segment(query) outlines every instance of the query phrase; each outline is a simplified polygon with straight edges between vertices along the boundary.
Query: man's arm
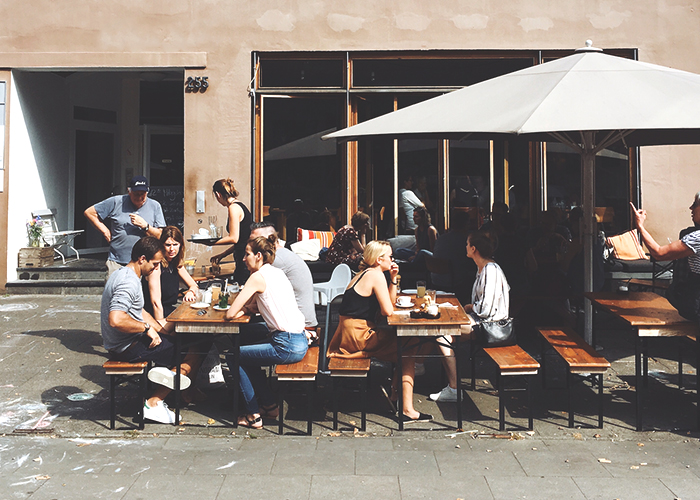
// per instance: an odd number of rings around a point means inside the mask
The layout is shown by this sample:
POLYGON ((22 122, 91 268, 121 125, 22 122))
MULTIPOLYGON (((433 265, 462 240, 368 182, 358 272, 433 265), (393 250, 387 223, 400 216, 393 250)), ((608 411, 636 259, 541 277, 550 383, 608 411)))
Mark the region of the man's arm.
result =
POLYGON ((647 215, 645 210, 641 209, 637 210, 631 202, 635 224, 639 231, 643 242, 654 259, 661 261, 675 260, 680 258, 687 257, 693 254, 693 250, 680 240, 677 240, 667 245, 662 246, 658 244, 647 230, 644 225, 647 215))
POLYGON ((103 222, 98 215, 94 205, 84 211, 85 216, 88 220, 103 236, 107 242, 111 242, 111 234, 110 230, 103 222))

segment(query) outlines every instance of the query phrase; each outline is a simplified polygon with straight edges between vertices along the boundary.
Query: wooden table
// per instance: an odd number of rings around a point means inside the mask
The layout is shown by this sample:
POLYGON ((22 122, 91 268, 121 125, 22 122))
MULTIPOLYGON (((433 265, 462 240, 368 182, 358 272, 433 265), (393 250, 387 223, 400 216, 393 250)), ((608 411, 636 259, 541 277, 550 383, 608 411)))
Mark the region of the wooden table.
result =
MULTIPOLYGON (((473 323, 469 315, 468 316, 455 296, 448 295, 446 296, 437 296, 436 301, 439 305, 447 303, 457 307, 439 307, 440 315, 439 319, 414 319, 410 317, 410 309, 399 309, 392 315, 387 318, 387 324, 395 329, 397 337, 398 396, 398 412, 399 430, 403 430, 402 369, 402 355, 403 342, 406 337, 427 337, 434 338, 444 336, 459 336, 461 332, 461 325, 467 325, 473 323)), ((457 407, 458 429, 462 429, 461 386, 459 358, 453 342, 450 346, 455 353, 457 372, 457 407)), ((412 300, 417 303, 415 307, 419 307, 425 299, 419 299, 412 295, 412 300)))
MULTIPOLYGON (((635 393, 636 427, 637 431, 642 431, 642 413, 641 409, 642 395, 648 375, 648 338, 653 337, 688 337, 696 341, 698 330, 698 325, 680 316, 677 311, 664 297, 650 292, 631 292, 627 293, 607 292, 589 292, 584 295, 593 305, 616 316, 625 322, 631 328, 635 335, 635 393)), ((700 363, 700 342, 696 342, 696 352, 700 363)), ((700 397, 698 397, 698 425, 700 428, 700 397)))
POLYGON ((182 333, 193 334, 223 334, 232 335, 234 342, 233 356, 234 366, 230 367, 234 382, 233 419, 233 426, 237 427, 238 409, 238 387, 240 348, 239 326, 249 322, 249 316, 244 316, 231 320, 225 318, 226 312, 214 310, 212 306, 205 309, 196 309, 191 307, 189 303, 183 303, 167 317, 167 321, 175 323, 175 344, 177 375, 176 380, 176 417, 175 422, 179 424, 179 409, 180 395, 179 390, 180 376, 180 342, 181 338, 178 334, 182 333))
POLYGON ((205 272, 202 272, 202 266, 196 266, 192 275, 191 275, 195 282, 197 282, 212 279, 224 279, 233 275, 237 264, 233 262, 220 263, 221 271, 217 274, 212 271, 212 266, 209 265, 205 266, 205 272))

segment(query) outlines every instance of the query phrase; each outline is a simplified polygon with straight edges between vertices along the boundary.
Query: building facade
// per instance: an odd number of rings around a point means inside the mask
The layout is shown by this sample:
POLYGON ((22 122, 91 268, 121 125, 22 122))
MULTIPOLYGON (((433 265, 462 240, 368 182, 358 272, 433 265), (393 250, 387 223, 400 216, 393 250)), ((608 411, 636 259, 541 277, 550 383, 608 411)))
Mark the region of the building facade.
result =
MULTIPOLYGON (((568 209, 580 203, 580 169, 577 158, 556 144, 509 141, 376 141, 346 145, 319 140, 323 134, 455 89, 568 54, 591 38, 595 45, 617 55, 700 73, 699 1, 618 1, 552 3, 538 0, 419 2, 320 1, 198 2, 178 0, 141 2, 122 0, 105 4, 84 0, 62 2, 9 0, 0 4, 0 103, 2 115, 0 218, 0 282, 15 279, 18 249, 26 244, 25 223, 36 209, 55 208, 60 229, 87 228, 81 211, 111 194, 123 193, 131 175, 146 174, 155 188, 152 195, 164 203, 168 223, 182 223, 186 236, 208 226, 209 216, 217 216, 222 226, 227 214, 209 194, 216 178, 231 177, 258 220, 267 215, 283 227, 302 212, 308 224, 322 223, 327 213, 338 226, 358 208, 372 214, 377 236, 387 236, 401 229, 395 194, 406 176, 422 187, 437 225, 445 227, 460 195, 487 212, 493 201, 505 201, 530 225, 541 210, 554 207, 568 209), (205 191, 204 212, 196 213, 197 191, 205 191)), ((599 159, 596 201, 601 208, 613 208, 610 231, 629 227, 628 201, 641 202, 650 213, 649 227, 660 242, 689 225, 687 206, 700 185, 696 145, 607 150, 599 159)), ((105 244, 89 230, 78 241, 78 249, 96 249, 105 244)), ((208 261, 208 248, 192 244, 191 255, 208 261)))

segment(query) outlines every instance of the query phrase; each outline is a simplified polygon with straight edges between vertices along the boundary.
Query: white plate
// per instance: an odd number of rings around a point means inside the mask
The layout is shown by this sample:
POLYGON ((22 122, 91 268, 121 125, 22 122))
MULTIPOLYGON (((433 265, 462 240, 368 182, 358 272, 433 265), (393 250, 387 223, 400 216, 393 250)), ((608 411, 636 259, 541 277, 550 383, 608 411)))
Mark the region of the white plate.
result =
POLYGON ((218 305, 213 306, 213 309, 219 311, 224 311, 229 309, 230 307, 230 305, 227 305, 227 306, 223 308, 221 307, 217 304, 218 305))
POLYGON ((410 308, 414 306, 415 304, 416 303, 412 301, 405 305, 401 305, 397 302, 395 305, 400 308, 410 308))
POLYGON ((205 302, 198 302, 190 304, 190 307, 196 309, 203 309, 208 308, 210 304, 209 304, 205 302))

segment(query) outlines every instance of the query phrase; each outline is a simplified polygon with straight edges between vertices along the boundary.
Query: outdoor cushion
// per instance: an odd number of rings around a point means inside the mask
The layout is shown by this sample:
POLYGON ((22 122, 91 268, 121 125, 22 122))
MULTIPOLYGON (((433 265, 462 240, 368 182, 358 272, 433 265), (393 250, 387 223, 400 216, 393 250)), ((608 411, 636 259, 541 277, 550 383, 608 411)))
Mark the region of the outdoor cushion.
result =
POLYGON ((333 241, 335 233, 328 231, 319 231, 309 230, 298 228, 297 231, 297 241, 303 241, 316 239, 320 240, 321 248, 329 248, 333 241))
POLYGON ((607 247, 612 247, 612 257, 619 260, 649 260, 649 258, 642 249, 636 231, 628 231, 624 233, 607 238, 606 243, 607 247))

